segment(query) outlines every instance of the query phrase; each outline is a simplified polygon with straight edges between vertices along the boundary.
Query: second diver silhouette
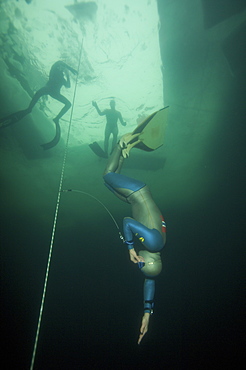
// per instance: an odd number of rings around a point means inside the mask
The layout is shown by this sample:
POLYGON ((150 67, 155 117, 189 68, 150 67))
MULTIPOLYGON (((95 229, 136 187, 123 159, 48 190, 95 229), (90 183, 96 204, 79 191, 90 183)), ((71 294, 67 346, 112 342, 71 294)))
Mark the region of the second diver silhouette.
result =
POLYGON ((45 95, 49 95, 54 99, 64 104, 64 106, 58 114, 53 120, 55 124, 56 128, 56 133, 54 139, 49 142, 41 145, 45 150, 49 149, 55 146, 59 141, 61 132, 59 122, 60 118, 70 109, 71 105, 70 101, 60 93, 61 86, 65 86, 66 88, 70 88, 71 84, 70 83, 69 70, 75 75, 77 71, 62 61, 56 61, 52 66, 49 75, 49 79, 46 85, 37 91, 33 97, 27 109, 19 111, 0 119, 0 128, 3 128, 18 122, 31 112, 33 108, 41 97, 45 95))
MULTIPOLYGON (((163 143, 167 124, 168 110, 169 106, 166 107, 154 112, 147 117, 136 127, 132 133, 133 137, 136 134, 140 134, 139 138, 141 139, 136 145, 135 143, 136 140, 133 139, 132 143, 134 143, 134 147, 145 151, 151 151, 155 150, 160 147, 163 143)), ((94 153, 100 157, 106 158, 108 157, 98 143, 94 142, 93 144, 89 144, 90 148, 92 149, 94 153)))

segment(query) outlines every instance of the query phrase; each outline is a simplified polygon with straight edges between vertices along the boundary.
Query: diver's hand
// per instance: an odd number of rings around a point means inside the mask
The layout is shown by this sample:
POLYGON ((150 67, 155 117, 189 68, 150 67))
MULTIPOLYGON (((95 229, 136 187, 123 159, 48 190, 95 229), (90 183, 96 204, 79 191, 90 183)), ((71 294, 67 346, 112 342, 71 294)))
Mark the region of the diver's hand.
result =
POLYGON ((140 334, 138 340, 138 344, 140 344, 143 337, 146 333, 147 333, 148 329, 150 314, 148 313, 144 313, 142 320, 140 331, 140 334))
POLYGON ((130 258, 131 261, 136 264, 136 263, 141 262, 143 258, 137 255, 137 254, 134 248, 133 248, 129 250, 129 254, 130 258))
POLYGON ((92 101, 92 105, 95 107, 97 107, 97 103, 94 101, 92 101))
POLYGON ((67 79, 69 78, 69 72, 67 68, 66 70, 65 68, 64 73, 67 79))
POLYGON ((66 88, 70 88, 71 86, 69 74, 68 70, 66 69, 64 72, 65 76, 64 81, 64 85, 66 88))
POLYGON ((122 125, 125 126, 127 125, 125 121, 123 121, 122 125))

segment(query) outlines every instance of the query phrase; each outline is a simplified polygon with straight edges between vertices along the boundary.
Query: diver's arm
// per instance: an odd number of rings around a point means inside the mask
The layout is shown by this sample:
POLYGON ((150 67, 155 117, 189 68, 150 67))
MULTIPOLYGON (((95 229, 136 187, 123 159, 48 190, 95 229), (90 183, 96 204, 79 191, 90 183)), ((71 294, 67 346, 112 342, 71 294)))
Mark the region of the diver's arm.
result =
POLYGON ((133 233, 133 231, 131 227, 131 223, 136 223, 138 226, 138 222, 135 220, 131 218, 127 217, 125 217, 123 221, 123 227, 125 239, 124 243, 127 245, 129 253, 130 260, 135 264, 142 261, 142 257, 138 256, 134 248, 133 233))
POLYGON ((129 254, 130 260, 134 263, 142 262, 143 258, 140 256, 138 256, 134 248, 130 248, 132 249, 129 249, 129 254))
POLYGON ((123 120, 122 116, 120 112, 118 112, 118 117, 120 121, 123 126, 126 126, 126 122, 124 121, 123 120))
POLYGON ((65 70, 66 69, 73 73, 74 75, 79 73, 74 69, 65 63, 66 62, 60 61, 60 63, 64 69, 65 70))
POLYGON ((101 116, 105 115, 105 111, 102 112, 99 108, 96 102, 94 101, 92 101, 92 104, 96 109, 99 115, 101 116))
POLYGON ((154 279, 146 278, 144 282, 144 313, 148 312, 148 313, 152 314, 153 312, 154 303, 155 287, 155 281, 154 279))
POLYGON ((79 74, 78 73, 78 71, 77 71, 71 67, 67 65, 66 64, 66 68, 75 75, 79 74))
POLYGON ((124 218, 123 227, 126 240, 123 242, 127 245, 129 253, 130 260, 135 264, 142 261, 142 257, 138 256, 134 248, 133 234, 131 230, 128 226, 128 224, 127 220, 131 218, 124 218))
POLYGON ((150 315, 149 313, 145 313, 142 318, 142 321, 140 329, 140 334, 138 340, 138 344, 140 344, 143 337, 147 332, 148 331, 148 327, 149 323, 150 315))
POLYGON ((142 318, 142 321, 140 329, 140 333, 138 341, 139 345, 144 335, 147 333, 148 329, 149 322, 150 316, 153 312, 155 288, 155 280, 146 278, 144 284, 144 314, 142 318))

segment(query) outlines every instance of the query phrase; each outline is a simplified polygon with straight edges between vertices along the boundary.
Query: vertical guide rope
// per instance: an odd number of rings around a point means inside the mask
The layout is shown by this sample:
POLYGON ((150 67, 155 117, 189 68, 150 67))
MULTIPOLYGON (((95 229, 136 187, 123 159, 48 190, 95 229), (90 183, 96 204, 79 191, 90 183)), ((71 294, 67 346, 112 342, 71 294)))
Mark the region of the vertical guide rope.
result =
POLYGON ((46 294, 48 279, 49 275, 50 265, 52 254, 55 234, 57 222, 60 200, 62 188, 64 176, 65 166, 66 163, 68 146, 72 120, 74 104, 75 100, 79 70, 83 45, 83 38, 82 40, 79 57, 78 70, 73 97, 73 102, 71 110, 70 119, 68 130, 66 143, 64 155, 63 160, 60 180, 58 192, 55 212, 54 217, 52 232, 48 258, 46 270, 43 290, 38 321, 35 339, 30 368, 30 370, 33 370, 39 336, 40 329, 42 318, 43 310, 46 294))

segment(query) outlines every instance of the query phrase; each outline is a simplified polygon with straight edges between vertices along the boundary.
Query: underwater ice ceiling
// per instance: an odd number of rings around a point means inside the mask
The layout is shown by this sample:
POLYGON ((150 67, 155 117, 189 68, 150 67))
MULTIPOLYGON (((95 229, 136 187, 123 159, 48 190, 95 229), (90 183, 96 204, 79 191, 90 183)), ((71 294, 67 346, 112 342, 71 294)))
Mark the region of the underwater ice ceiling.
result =
MULTIPOLYGON (((157 0, 99 0, 84 2, 65 0, 32 0, 31 2, 11 0, 1 1, 1 55, 6 66, 6 73, 11 75, 12 79, 17 79, 23 89, 32 97, 35 92, 47 82, 51 65, 58 60, 62 60, 72 67, 79 71, 78 79, 76 84, 76 77, 71 76, 71 88, 66 90, 64 86, 61 91, 73 104, 71 142, 73 146, 79 145, 103 138, 105 125, 105 117, 100 117, 91 103, 94 99, 102 110, 109 107, 109 102, 113 96, 116 102, 116 107, 122 114, 123 118, 127 123, 127 127, 119 126, 120 134, 130 131, 148 115, 164 106, 163 92, 162 65, 159 42, 159 20, 157 4, 157 0)), ((41 110, 48 118, 53 126, 52 120, 62 106, 49 97, 47 101, 41 101, 35 109, 41 110)), ((66 126, 70 119, 71 109, 60 122, 66 126)))

